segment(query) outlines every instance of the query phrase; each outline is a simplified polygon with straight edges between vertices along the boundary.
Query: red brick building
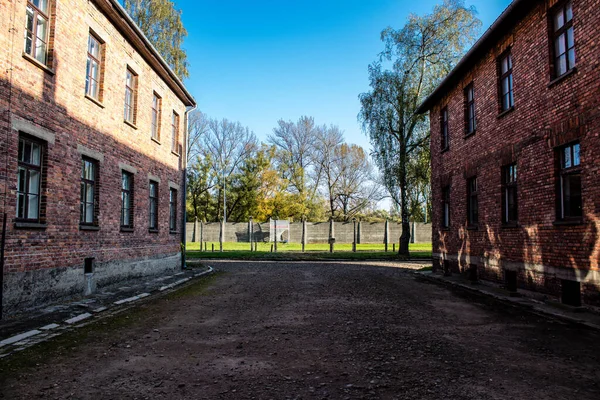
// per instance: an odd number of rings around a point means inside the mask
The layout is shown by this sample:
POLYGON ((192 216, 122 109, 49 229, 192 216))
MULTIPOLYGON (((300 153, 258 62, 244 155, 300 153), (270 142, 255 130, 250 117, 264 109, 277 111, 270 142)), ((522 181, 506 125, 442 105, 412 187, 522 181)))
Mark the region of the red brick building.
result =
POLYGON ((0 192, 0 215, 6 215, 3 252, 2 289, 4 316, 66 296, 82 295, 115 281, 180 269, 182 264, 181 245, 184 228, 184 182, 187 112, 196 105, 194 99, 128 16, 116 0, 7 0, 0 3, 0 192))
POLYGON ((514 290, 517 286, 561 296, 564 303, 576 305, 582 302, 600 305, 600 0, 515 0, 420 107, 419 112, 430 112, 431 132, 434 264, 449 271, 478 273, 481 278, 506 282, 506 286, 514 290))

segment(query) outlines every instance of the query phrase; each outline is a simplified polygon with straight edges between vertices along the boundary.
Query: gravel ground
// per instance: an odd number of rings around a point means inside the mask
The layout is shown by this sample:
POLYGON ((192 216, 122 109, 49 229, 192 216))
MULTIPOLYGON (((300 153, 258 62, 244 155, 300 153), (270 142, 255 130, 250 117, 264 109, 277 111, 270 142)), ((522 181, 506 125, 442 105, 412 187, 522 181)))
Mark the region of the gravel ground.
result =
POLYGON ((526 314, 440 287, 416 280, 413 274, 390 263, 225 262, 209 262, 221 272, 207 282, 197 282, 173 296, 147 302, 131 312, 117 328, 107 320, 84 328, 87 334, 73 334, 69 344, 38 351, 51 353, 31 366, 16 368, 14 363, 0 371, 0 397, 12 399, 55 398, 98 399, 493 399, 600 399, 600 335, 526 314))

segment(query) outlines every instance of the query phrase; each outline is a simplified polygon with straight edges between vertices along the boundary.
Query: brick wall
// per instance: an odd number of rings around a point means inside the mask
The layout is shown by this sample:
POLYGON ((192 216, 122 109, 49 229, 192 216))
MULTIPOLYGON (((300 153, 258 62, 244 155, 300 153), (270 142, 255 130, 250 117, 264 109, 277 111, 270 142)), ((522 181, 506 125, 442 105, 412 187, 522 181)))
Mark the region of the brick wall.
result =
POLYGON ((576 71, 560 81, 551 83, 548 11, 549 3, 541 1, 509 31, 505 33, 433 107, 430 112, 431 132, 433 211, 433 252, 443 258, 450 259, 457 270, 464 268, 472 256, 482 266, 493 261, 486 268, 491 276, 502 277, 502 267, 519 268, 521 285, 557 293, 561 278, 583 281, 584 298, 592 298, 590 290, 598 291, 598 270, 600 266, 600 83, 599 36, 600 4, 599 0, 573 0, 576 61, 576 71), (557 226, 556 219, 557 147, 578 139, 581 146, 583 224, 557 226), (518 227, 503 227, 501 221, 501 167, 516 161, 518 169, 518 227), (497 57, 508 48, 512 49, 515 105, 513 111, 499 115, 497 57), (463 88, 471 82, 475 85, 477 127, 475 135, 465 138, 463 88), (466 178, 478 176, 479 228, 471 230, 467 225, 467 197, 466 178), (450 147, 448 151, 441 151, 440 110, 447 106, 449 113, 450 147), (442 202, 441 191, 444 186, 450 187, 450 229, 442 230, 442 202))
MULTIPOLYGON (((98 266, 112 262, 137 261, 180 254, 180 233, 169 233, 169 187, 179 188, 179 195, 183 195, 182 164, 181 157, 171 152, 171 115, 174 110, 180 115, 179 144, 184 143, 184 118, 187 100, 177 96, 164 78, 151 67, 147 58, 131 44, 97 7, 99 3, 108 1, 58 0, 52 2, 53 10, 51 37, 53 37, 52 62, 45 68, 23 56, 23 38, 26 0, 12 0, 2 3, 0 15, 0 106, 2 119, 0 123, 0 174, 8 176, 7 211, 8 216, 5 275, 11 279, 12 284, 26 286, 29 292, 44 291, 41 280, 25 284, 22 280, 41 275, 36 271, 68 267, 83 270, 84 257, 95 257, 98 266), (17 150, 19 134, 32 134, 43 138, 46 146, 45 183, 42 188, 46 227, 41 229, 26 228, 18 229, 15 225, 17 150), (82 154, 99 160, 98 230, 80 230, 80 185, 82 154), (103 81, 101 102, 95 102, 85 97, 86 67, 88 36, 91 29, 104 42, 103 81), (120 230, 121 190, 121 170, 134 172, 134 228, 130 233, 120 230), (128 66, 138 75, 136 126, 124 123, 125 72, 128 66), (148 186, 150 178, 159 181, 158 233, 149 233, 149 213, 148 186), (162 110, 160 143, 151 140, 151 108, 153 91, 162 96, 162 110), (5 159, 8 163, 8 171, 4 170, 5 159)), ((30 298, 21 293, 12 293, 8 299, 5 290, 5 304, 14 305, 27 297, 28 304, 18 304, 19 308, 36 305, 45 295, 30 298)), ((180 232, 183 207, 179 197, 177 224, 180 232)), ((114 275, 128 276, 125 265, 122 270, 114 270, 114 275)), ((59 297, 62 293, 53 293, 51 297, 59 297)))

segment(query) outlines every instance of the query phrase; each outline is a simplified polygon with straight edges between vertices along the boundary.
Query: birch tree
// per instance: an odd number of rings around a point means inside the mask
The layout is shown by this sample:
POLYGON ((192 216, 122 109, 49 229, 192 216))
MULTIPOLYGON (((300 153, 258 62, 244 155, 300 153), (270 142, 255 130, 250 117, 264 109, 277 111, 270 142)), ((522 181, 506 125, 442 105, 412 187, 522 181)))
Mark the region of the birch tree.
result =
POLYGON ((181 11, 176 9, 174 3, 169 0, 123 0, 123 6, 129 15, 176 74, 181 79, 189 77, 188 68, 187 55, 185 51, 182 47, 184 38, 188 35, 181 20, 181 11))
POLYGON ((399 254, 409 255, 410 234, 407 167, 410 159, 421 147, 429 145, 429 123, 426 116, 414 114, 417 108, 456 64, 465 51, 474 41, 481 25, 473 7, 467 8, 462 0, 444 0, 443 4, 435 6, 433 12, 424 16, 410 15, 404 27, 398 31, 388 26, 381 34, 384 49, 378 60, 368 67, 371 91, 360 95, 361 108, 359 119, 373 147, 374 160, 382 172, 385 185, 393 200, 401 208, 402 227, 399 254))

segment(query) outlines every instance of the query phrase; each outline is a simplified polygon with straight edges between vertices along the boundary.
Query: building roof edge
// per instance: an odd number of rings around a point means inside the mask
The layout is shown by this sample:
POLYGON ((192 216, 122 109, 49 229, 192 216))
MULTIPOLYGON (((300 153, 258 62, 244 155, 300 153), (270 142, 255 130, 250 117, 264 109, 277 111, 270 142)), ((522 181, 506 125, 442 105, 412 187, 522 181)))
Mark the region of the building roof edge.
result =
POLYGON ((187 106, 196 106, 196 101, 188 91, 183 83, 137 25, 131 18, 126 11, 121 5, 118 0, 94 0, 110 21, 121 30, 124 35, 131 43, 143 56, 151 58, 149 64, 166 82, 170 87, 184 103, 187 106))
POLYGON ((433 92, 422 102, 415 112, 415 114, 422 114, 430 110, 435 102, 453 82, 460 78, 469 67, 481 57, 481 54, 487 50, 491 42, 494 42, 498 36, 504 33, 518 21, 514 18, 527 7, 531 7, 539 2, 536 0, 513 0, 509 5, 463 57, 447 76, 443 79, 433 92))

